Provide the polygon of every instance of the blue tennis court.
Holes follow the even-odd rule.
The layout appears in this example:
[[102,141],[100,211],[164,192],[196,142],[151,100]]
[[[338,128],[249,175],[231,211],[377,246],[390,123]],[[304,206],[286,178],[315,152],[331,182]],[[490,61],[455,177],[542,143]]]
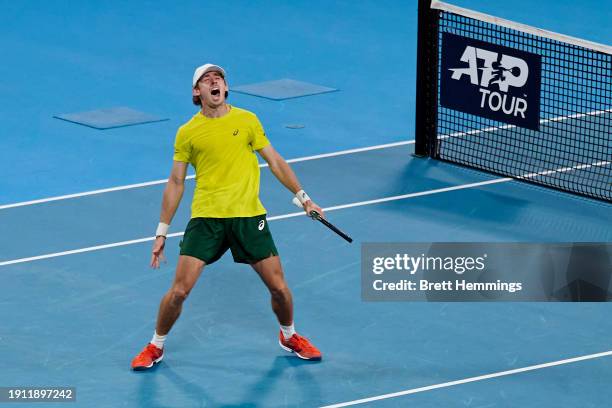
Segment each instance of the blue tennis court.
[[[414,156],[417,1],[176,3],[146,2],[52,2],[4,3],[0,17],[0,41],[7,64],[0,66],[2,148],[0,154],[0,272],[2,279],[0,342],[0,387],[76,387],[76,403],[25,403],[20,406],[145,407],[315,407],[355,405],[377,407],[607,407],[612,397],[612,322],[608,303],[484,303],[364,302],[361,297],[361,244],[374,242],[612,242],[612,207],[609,202],[583,197],[444,162]],[[193,68],[208,61],[226,67],[230,89],[229,103],[257,113],[273,145],[288,160],[308,192],[326,211],[328,219],[355,238],[350,245],[292,206],[291,195],[262,163],[260,193],[294,298],[296,330],[313,340],[325,355],[321,362],[303,361],[279,348],[277,323],[264,285],[250,267],[233,263],[230,254],[205,269],[167,340],[164,361],[148,372],[132,372],[129,362],[153,334],[159,301],[172,282],[182,233],[188,221],[195,180],[187,177],[185,195],[171,225],[166,247],[167,263],[155,271],[148,264],[165,181],[171,168],[175,130],[196,112],[189,90]],[[519,0],[506,4],[472,0],[455,0],[457,5],[603,44],[612,44],[612,9],[590,1],[576,4]],[[235,87],[286,78],[336,91],[278,100],[230,91]],[[129,106],[128,120],[143,120],[147,123],[101,130],[53,118],[57,115]],[[610,123],[608,112],[591,120]],[[504,138],[504,129],[487,139]]]

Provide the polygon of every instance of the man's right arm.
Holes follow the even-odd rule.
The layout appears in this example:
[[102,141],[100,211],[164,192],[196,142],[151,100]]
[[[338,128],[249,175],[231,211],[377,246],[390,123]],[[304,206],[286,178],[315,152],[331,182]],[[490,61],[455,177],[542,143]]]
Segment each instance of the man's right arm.
[[[171,173],[164,191],[162,201],[162,207],[160,217],[160,227],[162,223],[169,225],[180,203],[184,190],[184,183],[187,171],[188,163],[178,161],[174,161]],[[160,263],[165,260],[163,252],[166,238],[164,234],[157,236],[153,244],[151,261],[150,262],[151,267],[156,268],[160,268]],[[167,230],[167,226],[164,228]]]
[[173,164],[170,176],[167,183],[163,194],[160,218],[160,222],[164,223],[169,225],[176,212],[182,198],[184,190],[184,183],[186,176],[188,165],[186,162],[174,161]]

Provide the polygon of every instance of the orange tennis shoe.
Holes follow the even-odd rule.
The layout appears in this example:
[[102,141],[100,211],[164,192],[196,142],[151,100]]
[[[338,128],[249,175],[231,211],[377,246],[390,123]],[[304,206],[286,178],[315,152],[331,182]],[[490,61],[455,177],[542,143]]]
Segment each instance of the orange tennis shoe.
[[163,350],[154,345],[150,343],[132,360],[131,366],[133,370],[137,371],[146,370],[152,367],[163,359]]
[[293,352],[300,358],[306,360],[321,360],[322,358],[321,352],[313,345],[310,342],[307,338],[301,336],[296,333],[290,338],[287,340],[285,340],[281,330],[279,337],[279,345],[285,350],[289,352]]

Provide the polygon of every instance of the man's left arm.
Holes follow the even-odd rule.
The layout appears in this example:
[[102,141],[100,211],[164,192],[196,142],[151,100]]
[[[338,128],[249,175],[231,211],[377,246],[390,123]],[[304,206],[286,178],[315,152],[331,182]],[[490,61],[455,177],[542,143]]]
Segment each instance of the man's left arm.
[[[303,190],[295,174],[289,165],[279,153],[275,150],[271,144],[268,144],[267,146],[257,151],[263,159],[267,162],[270,169],[277,179],[289,190],[294,194],[296,194]],[[302,204],[307,215],[314,210],[324,217],[324,212],[315,202],[309,199]]]

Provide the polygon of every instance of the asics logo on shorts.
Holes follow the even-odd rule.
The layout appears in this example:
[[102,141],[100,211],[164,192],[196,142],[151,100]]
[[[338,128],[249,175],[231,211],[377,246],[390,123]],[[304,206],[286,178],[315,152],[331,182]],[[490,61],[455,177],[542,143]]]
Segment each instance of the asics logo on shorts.
[[264,228],[265,224],[265,220],[261,220],[259,223],[258,228],[261,232]]

